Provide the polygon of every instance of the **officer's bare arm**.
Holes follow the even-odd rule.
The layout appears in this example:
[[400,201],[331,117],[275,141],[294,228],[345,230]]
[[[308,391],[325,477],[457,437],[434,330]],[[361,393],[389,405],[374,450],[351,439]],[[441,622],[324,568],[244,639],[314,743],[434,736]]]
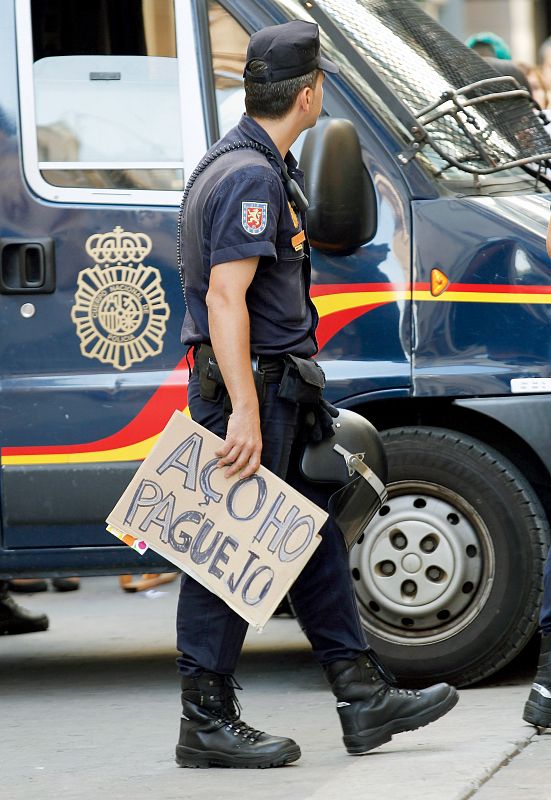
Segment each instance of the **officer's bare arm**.
[[546,248],[547,254],[551,259],[551,217],[548,224],[546,239]]
[[258,401],[252,373],[250,347],[250,322],[246,299],[246,293],[253,279],[258,263],[258,256],[247,259],[215,265],[211,271],[209,287],[206,297],[211,342],[232,403],[232,413],[229,419],[225,443],[215,454],[220,457],[219,466],[231,465],[224,474],[228,477],[239,472],[243,478],[251,475],[259,468],[262,446]]

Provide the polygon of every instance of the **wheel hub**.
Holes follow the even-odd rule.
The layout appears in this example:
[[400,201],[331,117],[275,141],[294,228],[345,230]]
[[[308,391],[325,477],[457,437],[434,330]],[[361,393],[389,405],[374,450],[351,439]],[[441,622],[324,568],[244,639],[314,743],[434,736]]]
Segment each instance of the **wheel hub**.
[[398,640],[414,635],[419,644],[424,636],[431,640],[452,635],[477,613],[475,599],[484,588],[488,557],[494,553],[482,519],[463,499],[443,487],[418,483],[414,485],[402,483],[389,486],[389,501],[382,508],[350,555],[350,560],[356,591],[366,626],[385,638]]

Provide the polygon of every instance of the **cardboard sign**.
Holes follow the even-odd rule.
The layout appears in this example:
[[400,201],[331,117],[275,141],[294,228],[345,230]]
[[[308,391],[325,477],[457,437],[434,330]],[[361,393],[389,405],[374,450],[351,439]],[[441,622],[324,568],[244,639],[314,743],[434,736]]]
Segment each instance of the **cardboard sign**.
[[327,518],[327,514],[263,466],[250,478],[224,477],[224,469],[217,468],[218,458],[214,455],[222,440],[177,410],[108,518],[108,530],[141,553],[148,546],[187,573],[221,598],[248,622],[259,628],[266,623],[320,542],[319,530]]

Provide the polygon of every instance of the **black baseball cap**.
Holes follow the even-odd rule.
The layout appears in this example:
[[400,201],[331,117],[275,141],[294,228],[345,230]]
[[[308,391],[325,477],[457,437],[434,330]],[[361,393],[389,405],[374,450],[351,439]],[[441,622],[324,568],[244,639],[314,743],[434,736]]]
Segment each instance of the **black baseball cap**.
[[[319,69],[329,73],[338,73],[339,69],[334,63],[320,54],[319,28],[316,23],[299,20],[294,20],[287,23],[266,27],[254,33],[251,37],[247,52],[247,61],[243,75],[248,80],[259,83],[270,83],[301,76],[315,69]],[[254,61],[265,65],[264,69],[250,71],[249,66]]]

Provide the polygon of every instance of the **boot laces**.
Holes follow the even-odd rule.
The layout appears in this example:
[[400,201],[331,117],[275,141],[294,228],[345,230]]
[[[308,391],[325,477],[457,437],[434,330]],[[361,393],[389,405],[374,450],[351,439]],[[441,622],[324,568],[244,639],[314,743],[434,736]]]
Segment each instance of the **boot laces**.
[[397,679],[389,668],[381,662],[380,658],[372,648],[368,648],[366,655],[366,665],[370,671],[374,671],[371,679],[375,681],[379,677],[386,684],[388,688],[392,687],[393,689],[397,689]]
[[221,692],[221,705],[218,722],[221,726],[224,725],[228,731],[233,732],[234,736],[238,736],[253,743],[262,735],[263,731],[254,728],[240,719],[242,708],[235,694],[235,690],[242,690],[242,688],[232,675],[226,675],[224,679]]
[[381,662],[375,651],[369,648],[367,654],[366,661],[366,665],[371,676],[371,682],[383,682],[379,692],[380,695],[394,695],[416,697],[417,699],[421,697],[421,693],[418,691],[399,688],[397,680],[392,671]]

